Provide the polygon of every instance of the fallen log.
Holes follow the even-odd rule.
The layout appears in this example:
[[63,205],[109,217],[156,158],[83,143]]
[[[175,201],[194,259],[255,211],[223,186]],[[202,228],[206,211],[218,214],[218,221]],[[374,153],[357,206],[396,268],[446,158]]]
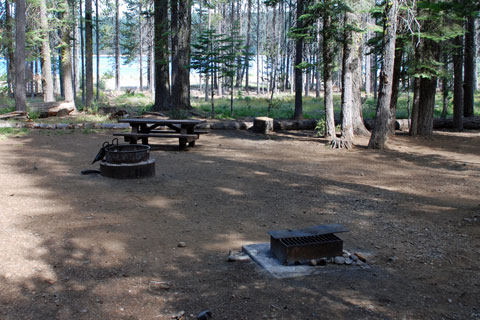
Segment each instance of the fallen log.
[[75,104],[72,102],[64,102],[62,103],[61,103],[57,106],[52,107],[48,109],[48,112],[49,116],[63,116],[67,115],[71,113],[75,110]]
[[15,119],[19,119],[26,118],[27,116],[27,112],[23,111],[14,111],[3,114],[0,114],[0,119],[4,120]]
[[[395,130],[404,131],[408,131],[409,129],[409,120],[407,119],[397,119],[395,122]],[[373,128],[374,123],[374,119],[365,119],[364,122],[367,129],[371,131]]]
[[315,129],[317,122],[317,120],[274,120],[274,130],[311,130]]
[[[469,130],[476,130],[480,129],[480,117],[471,117],[467,118],[464,118],[463,123],[463,128]],[[433,124],[433,128],[436,129],[454,129],[454,124],[453,119],[434,119]]]

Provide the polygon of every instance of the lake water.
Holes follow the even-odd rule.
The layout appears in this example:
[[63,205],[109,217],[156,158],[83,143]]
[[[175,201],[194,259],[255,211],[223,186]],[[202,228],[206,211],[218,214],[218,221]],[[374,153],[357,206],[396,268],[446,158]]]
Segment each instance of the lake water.
[[[135,61],[130,64],[126,64],[126,58],[121,56],[120,75],[120,87],[135,87],[139,86],[139,72],[140,67],[138,61]],[[100,76],[103,77],[106,73],[114,77],[115,56],[100,55]],[[0,76],[5,75],[6,73],[6,60],[2,57],[0,57]],[[145,57],[143,61],[143,68],[144,86],[147,82],[147,57]],[[194,70],[191,71],[191,84],[197,84],[199,80],[198,73]],[[115,86],[113,77],[105,81],[107,89],[113,89]],[[256,64],[254,59],[250,64],[250,73],[252,77],[256,71]],[[96,56],[94,56],[93,63],[94,81],[96,81],[96,65],[97,63]]]
[[[138,77],[139,73],[139,62],[134,62],[128,65],[124,63],[127,61],[125,57],[121,57],[121,64],[120,68],[121,76],[133,76]],[[100,73],[102,77],[106,73],[110,73],[114,74],[115,58],[112,56],[100,56]],[[6,60],[2,57],[0,60],[0,75],[6,74]],[[143,63],[143,72],[146,73],[147,71],[147,59],[145,56]],[[93,61],[93,65],[94,75],[96,72],[96,67],[97,61],[95,55]]]

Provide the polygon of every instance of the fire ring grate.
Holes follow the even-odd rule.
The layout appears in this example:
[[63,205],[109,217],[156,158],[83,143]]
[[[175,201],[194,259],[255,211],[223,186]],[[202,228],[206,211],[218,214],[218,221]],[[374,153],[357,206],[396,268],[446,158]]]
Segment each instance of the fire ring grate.
[[322,225],[296,230],[286,230],[270,231],[271,238],[270,249],[274,256],[278,259],[285,265],[298,261],[322,258],[323,257],[333,257],[338,255],[342,255],[343,249],[343,241],[332,232],[342,232],[349,231],[342,226],[335,223],[330,225]]

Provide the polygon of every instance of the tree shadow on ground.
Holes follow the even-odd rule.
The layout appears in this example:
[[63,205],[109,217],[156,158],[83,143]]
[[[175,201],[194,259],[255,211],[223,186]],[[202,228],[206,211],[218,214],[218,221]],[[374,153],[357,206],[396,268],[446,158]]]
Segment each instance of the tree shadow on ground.
[[[10,229],[27,233],[36,240],[35,250],[19,250],[12,261],[33,263],[34,269],[27,278],[15,273],[15,266],[2,276],[4,290],[0,293],[1,317],[8,319],[168,319],[183,309],[188,316],[209,308],[218,319],[249,319],[272,318],[297,319],[342,318],[348,317],[373,319],[451,315],[457,312],[437,299],[444,294],[461,295],[455,287],[442,287],[441,294],[429,276],[419,279],[410,271],[433,272],[454,277],[460,274],[469,282],[476,277],[465,268],[478,268],[478,263],[466,263],[462,269],[455,265],[435,271],[423,263],[402,271],[410,262],[390,265],[386,262],[394,247],[400,247],[407,237],[410,241],[398,255],[418,254],[418,245],[430,248],[420,253],[419,260],[439,262],[449,251],[445,242],[454,247],[462,241],[451,235],[447,220],[461,212],[453,197],[441,199],[388,189],[370,182],[353,179],[348,170],[356,171],[348,159],[337,159],[340,167],[329,167],[329,174],[317,174],[322,165],[336,157],[330,153],[327,159],[299,162],[298,158],[280,157],[278,153],[265,156],[264,151],[237,142],[245,136],[224,132],[188,152],[154,151],[151,155],[157,159],[157,177],[144,180],[112,180],[98,176],[79,176],[80,172],[89,162],[106,135],[30,136],[16,139],[23,147],[1,149],[0,162],[20,179],[10,182],[20,200],[38,201],[42,207],[16,216]],[[306,226],[325,223],[343,223],[352,231],[344,236],[346,247],[356,250],[376,251],[374,267],[367,270],[349,269],[345,265],[326,275],[292,279],[272,279],[252,263],[227,263],[226,258],[227,248],[238,249],[244,244],[268,241],[266,230]],[[169,290],[151,290],[151,280],[169,282]],[[462,298],[464,303],[471,306],[476,293],[471,287],[469,293]],[[438,259],[431,257],[434,248],[445,251]],[[449,232],[437,236],[435,225]],[[435,221],[431,221],[432,205],[436,207]],[[179,240],[186,242],[186,248],[176,247]],[[272,154],[277,146],[265,146]],[[379,163],[389,160],[368,158]],[[14,215],[13,209],[8,209],[6,215]]]

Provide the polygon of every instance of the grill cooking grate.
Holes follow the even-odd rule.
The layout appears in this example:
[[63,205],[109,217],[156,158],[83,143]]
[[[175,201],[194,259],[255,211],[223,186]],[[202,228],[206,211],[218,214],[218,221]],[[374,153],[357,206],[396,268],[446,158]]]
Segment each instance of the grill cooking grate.
[[323,235],[304,237],[297,237],[278,239],[286,246],[297,246],[324,243],[341,240],[333,234],[325,234],[327,235]]
[[343,226],[336,224],[334,225],[323,225],[297,230],[286,230],[270,231],[271,239],[271,252],[285,265],[298,261],[322,258],[323,257],[331,257],[341,255],[343,251],[343,241],[332,232],[343,232],[347,231]]

